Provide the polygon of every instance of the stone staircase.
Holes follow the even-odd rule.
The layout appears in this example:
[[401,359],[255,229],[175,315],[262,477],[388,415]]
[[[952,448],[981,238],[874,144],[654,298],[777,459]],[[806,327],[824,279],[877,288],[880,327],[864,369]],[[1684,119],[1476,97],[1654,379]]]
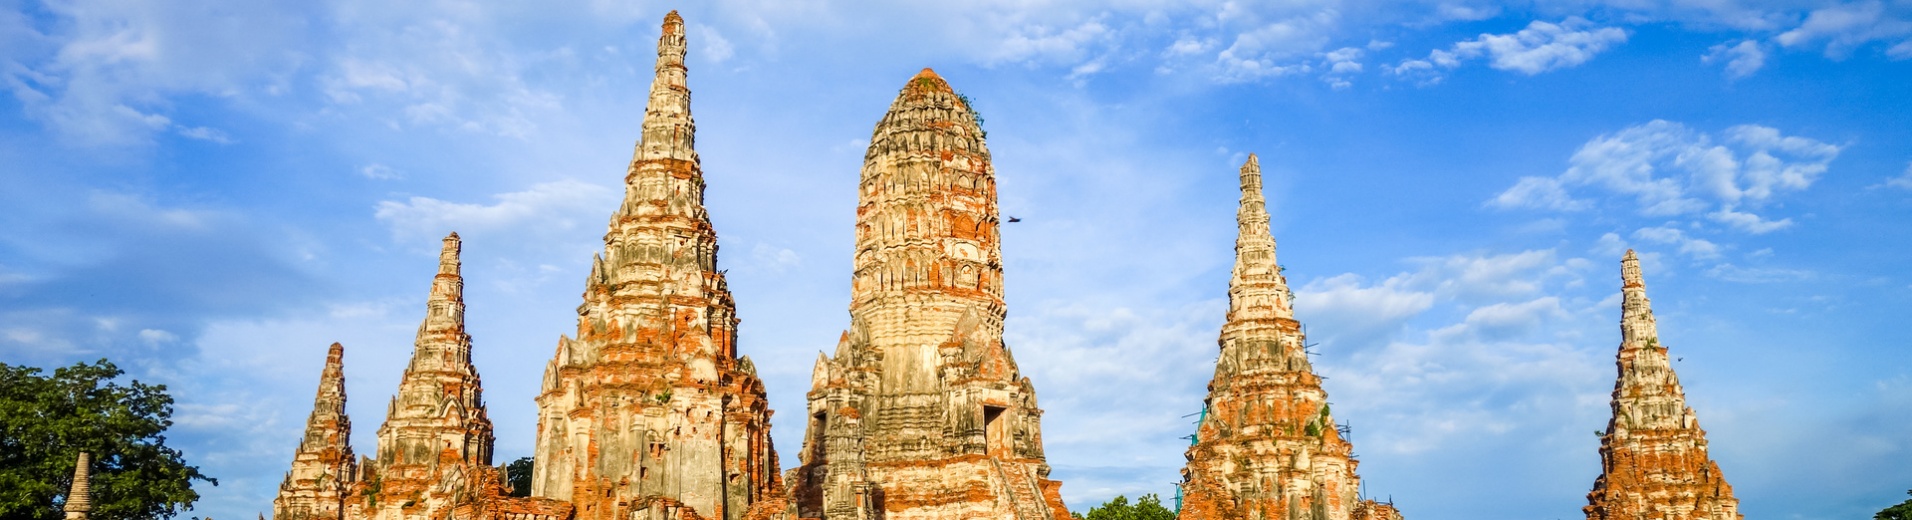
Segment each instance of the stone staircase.
[[997,459],[991,458],[990,462],[1002,477],[1003,483],[1004,498],[1010,502],[1018,520],[1046,520],[1051,518],[1040,489],[1036,484],[1036,479],[1029,475],[1029,469],[1019,464],[1004,464]]

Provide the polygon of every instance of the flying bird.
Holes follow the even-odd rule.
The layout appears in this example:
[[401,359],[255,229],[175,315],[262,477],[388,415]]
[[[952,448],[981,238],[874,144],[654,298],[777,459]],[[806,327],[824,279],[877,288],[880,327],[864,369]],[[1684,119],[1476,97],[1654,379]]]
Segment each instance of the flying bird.
[[1022,220],[1018,218],[1013,216],[1009,216],[1007,222],[1012,223],[1020,222]]

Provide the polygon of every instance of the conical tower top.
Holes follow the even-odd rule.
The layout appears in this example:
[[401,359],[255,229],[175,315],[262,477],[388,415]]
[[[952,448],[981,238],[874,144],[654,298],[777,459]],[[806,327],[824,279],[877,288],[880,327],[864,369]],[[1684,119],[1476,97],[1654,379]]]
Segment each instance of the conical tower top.
[[665,16],[662,26],[662,33],[658,45],[659,67],[666,65],[666,60],[681,67],[687,50],[683,18],[674,10]]
[[[307,442],[312,442],[315,435],[323,437],[324,431],[345,420],[345,409],[346,395],[342,365],[343,349],[342,344],[335,342],[330,345],[315,398],[314,407],[307,426]],[[345,423],[345,428],[349,429],[349,423]]]
[[1292,308],[1288,297],[1289,289],[1276,261],[1276,242],[1270,231],[1270,221],[1263,192],[1262,176],[1257,156],[1251,153],[1240,169],[1241,198],[1237,216],[1238,234],[1234,269],[1230,284],[1231,306],[1230,316],[1239,319],[1255,319],[1266,313],[1266,317],[1292,318]]
[[91,510],[90,491],[90,474],[91,458],[89,452],[79,452],[72,484],[63,508],[68,520],[83,520]]
[[1638,257],[1633,250],[1629,248],[1622,260],[1622,318],[1621,322],[1623,346],[1658,346],[1658,339],[1656,322],[1646,290]]

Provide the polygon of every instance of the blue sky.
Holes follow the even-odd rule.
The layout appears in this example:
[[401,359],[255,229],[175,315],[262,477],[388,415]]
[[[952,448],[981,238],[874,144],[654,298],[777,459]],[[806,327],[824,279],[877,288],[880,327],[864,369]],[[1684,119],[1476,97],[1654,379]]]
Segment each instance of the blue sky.
[[326,344],[343,341],[356,446],[367,451],[408,353],[435,266],[436,238],[453,229],[464,236],[469,318],[503,461],[530,453],[539,370],[567,330],[638,132],[661,16],[679,8],[689,23],[691,81],[711,211],[742,318],[741,345],[767,379],[784,463],[794,465],[810,361],[845,327],[855,179],[870,131],[906,78],[928,65],[973,99],[986,119],[1004,213],[1024,219],[1003,228],[1011,346],[1040,393],[1048,455],[1069,505],[1082,510],[1117,494],[1170,493],[1213,363],[1232,251],[1237,166],[1253,151],[1265,167],[1274,230],[1338,418],[1350,423],[1368,493],[1393,499],[1413,518],[1574,518],[1598,469],[1596,429],[1604,428],[1617,344],[1618,258],[1626,247],[1640,249],[1664,341],[1745,513],[1756,518],[1864,518],[1912,489],[1912,273],[1912,3],[1897,1],[1588,0],[1498,3],[1484,0],[1218,2],[1090,1],[899,3],[721,1],[688,6],[646,2],[41,2],[0,1],[0,252],[0,361],[50,367],[107,356],[144,381],[166,383],[180,401],[171,440],[219,481],[192,514],[243,518],[268,509],[308,410]]

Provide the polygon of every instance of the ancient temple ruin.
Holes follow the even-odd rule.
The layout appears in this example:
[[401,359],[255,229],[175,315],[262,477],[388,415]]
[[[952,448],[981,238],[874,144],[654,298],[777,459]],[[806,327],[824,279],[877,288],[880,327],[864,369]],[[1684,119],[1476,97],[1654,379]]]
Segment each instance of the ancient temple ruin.
[[1629,249],[1622,260],[1622,340],[1617,356],[1618,376],[1612,396],[1612,417],[1601,441],[1602,472],[1588,495],[1589,505],[1583,508],[1588,520],[1682,519],[1741,520],[1737,501],[1717,464],[1709,457],[1707,441],[1672,367],[1667,347],[1659,342],[1656,321],[1647,297],[1638,257]]
[[573,503],[578,519],[740,519],[755,505],[762,516],[787,509],[770,432],[770,414],[764,388],[750,359],[737,353],[735,305],[717,261],[717,237],[703,205],[705,182],[694,144],[695,129],[686,79],[684,21],[674,10],[664,21],[641,137],[624,178],[625,198],[610,220],[603,253],[593,259],[578,313],[576,338],[560,338],[537,399],[539,416],[531,494]]
[[1276,243],[1271,234],[1258,158],[1251,154],[1240,170],[1241,199],[1237,217],[1236,258],[1229,288],[1229,311],[1219,339],[1220,354],[1193,444],[1187,449],[1183,485],[1185,499],[1178,518],[1189,520],[1281,519],[1296,520],[1401,519],[1393,505],[1360,498],[1356,461],[1345,431],[1335,424],[1320,377],[1313,371],[1305,337],[1292,309],[1293,295],[1276,260]]
[[480,378],[471,361],[471,338],[465,331],[459,236],[455,232],[443,240],[439,264],[427,302],[427,314],[416,335],[412,355],[377,435],[377,457],[352,460],[342,367],[343,346],[331,345],[313,409],[292,465],[274,501],[274,519],[369,519],[404,520],[475,519],[562,520],[570,517],[570,506],[561,502],[506,496],[500,469],[490,466],[494,439],[485,408]]
[[346,400],[343,370],[343,345],[334,342],[329,348],[311,413],[288,473],[281,484],[273,505],[273,518],[280,520],[311,520],[340,518],[358,471],[350,443],[351,424],[345,408]]
[[792,471],[792,494],[801,517],[833,520],[1011,518],[1026,520],[1069,518],[1044,457],[1033,384],[1019,371],[1002,337],[1005,312],[995,175],[978,120],[968,101],[928,68],[907,82],[873,132],[860,177],[849,325],[832,356],[819,356],[814,368],[801,466]]

